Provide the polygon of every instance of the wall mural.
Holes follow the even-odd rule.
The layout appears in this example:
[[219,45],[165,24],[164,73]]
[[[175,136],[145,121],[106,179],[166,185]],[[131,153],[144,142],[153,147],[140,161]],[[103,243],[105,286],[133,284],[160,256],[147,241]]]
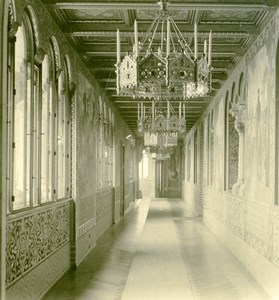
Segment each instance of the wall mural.
[[6,265],[6,284],[8,286],[19,277],[29,270],[70,240],[70,204],[69,202],[64,205],[44,211],[40,213],[25,217],[15,221],[8,222],[7,227]]
[[274,105],[274,97],[272,91],[275,90],[274,83],[272,79],[273,74],[270,71],[270,53],[268,53],[268,46],[264,45],[251,61],[248,67],[248,86],[255,86],[259,88],[255,89],[248,89],[248,105],[247,136],[249,136],[247,143],[245,168],[247,181],[247,190],[251,200],[266,201],[267,197],[267,190],[270,185],[271,170],[270,166],[274,165],[274,156],[270,157],[271,152],[271,136],[274,136],[274,129],[271,131],[272,112]]
[[79,225],[83,224],[95,217],[95,206],[96,204],[94,200],[96,187],[96,155],[97,127],[96,123],[97,115],[96,103],[98,99],[96,95],[96,91],[81,72],[79,74],[79,85],[77,103],[77,124],[78,122],[77,131],[77,177],[78,179],[77,194],[80,200],[77,208],[79,212]]
[[79,91],[78,98],[78,124],[79,122],[78,130],[79,134],[78,135],[78,161],[79,187],[79,196],[84,197],[92,194],[95,190],[95,177],[96,143],[96,107],[96,98],[92,87],[86,78],[80,73]]

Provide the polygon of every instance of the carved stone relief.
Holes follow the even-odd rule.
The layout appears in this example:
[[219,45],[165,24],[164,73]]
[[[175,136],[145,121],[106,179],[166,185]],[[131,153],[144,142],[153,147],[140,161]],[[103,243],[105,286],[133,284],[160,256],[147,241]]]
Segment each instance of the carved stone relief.
[[7,227],[6,265],[6,284],[8,286],[15,280],[40,262],[45,258],[70,240],[70,203],[66,203],[65,205],[50,209],[37,214],[31,215],[15,221],[8,222]]

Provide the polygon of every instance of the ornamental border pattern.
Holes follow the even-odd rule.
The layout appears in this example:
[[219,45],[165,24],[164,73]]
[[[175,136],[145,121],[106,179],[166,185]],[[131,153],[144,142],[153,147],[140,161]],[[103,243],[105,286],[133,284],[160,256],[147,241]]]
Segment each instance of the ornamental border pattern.
[[262,46],[263,46],[267,39],[269,39],[273,40],[275,37],[275,17],[276,15],[272,17],[272,18],[270,21],[256,40],[248,51],[247,54],[247,59],[250,60],[252,59]]
[[[272,247],[254,235],[245,228],[246,205],[245,201],[236,198],[232,196],[226,195],[221,196],[217,195],[210,189],[205,189],[205,195],[207,203],[207,208],[212,214],[232,231],[245,241],[249,245],[258,252],[270,261],[273,261],[279,267],[279,214],[274,215],[274,232],[273,243],[274,241],[273,250],[273,259],[272,256]],[[225,200],[224,214],[221,218],[220,212],[215,206],[221,200],[218,198],[222,198],[224,202]]]
[[232,231],[244,238],[244,234],[245,230],[244,226],[245,212],[245,205],[244,201],[239,199],[228,196],[225,196],[225,202],[226,208],[225,210],[226,214],[225,218],[225,222]]
[[6,283],[7,287],[13,284],[18,279],[22,277],[25,273],[29,271],[61,247],[70,241],[70,202],[66,203],[67,204],[52,208],[36,214],[27,216],[7,223],[6,230],[7,241],[6,246]]
[[87,232],[91,229],[96,226],[96,217],[93,218],[89,220],[85,223],[80,226],[79,226],[78,230],[78,234],[77,238],[79,239],[81,237]]
[[258,252],[269,260],[272,261],[272,248],[269,246],[264,242],[250,232],[246,230],[245,235],[245,241]]

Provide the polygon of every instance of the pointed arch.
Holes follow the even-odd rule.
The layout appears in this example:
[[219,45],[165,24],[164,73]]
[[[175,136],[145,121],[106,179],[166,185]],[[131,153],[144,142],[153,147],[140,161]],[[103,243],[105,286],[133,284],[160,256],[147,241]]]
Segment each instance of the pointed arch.
[[54,72],[56,73],[57,77],[60,75],[61,69],[61,61],[59,47],[56,39],[53,35],[50,39],[50,41],[52,49],[54,65]]
[[39,42],[40,44],[39,37],[37,18],[36,15],[31,5],[29,4],[27,4],[25,8],[26,13],[28,16],[30,20],[30,25],[31,23],[33,37],[34,45],[34,50],[35,54],[38,50],[39,48]]

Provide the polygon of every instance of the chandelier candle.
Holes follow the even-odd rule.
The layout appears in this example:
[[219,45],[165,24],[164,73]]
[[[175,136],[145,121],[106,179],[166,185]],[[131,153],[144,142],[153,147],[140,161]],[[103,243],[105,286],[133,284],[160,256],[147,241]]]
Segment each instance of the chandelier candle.
[[198,57],[198,47],[197,32],[197,22],[195,22],[194,27],[194,55],[196,61]]
[[204,57],[207,62],[207,41],[205,38],[204,43]]
[[168,18],[167,21],[167,46],[166,57],[169,57],[170,53],[170,22]]
[[139,54],[138,39],[138,29],[137,20],[135,19],[134,23],[134,27],[135,43],[135,56],[137,59]]
[[211,62],[212,48],[212,31],[210,31],[209,36],[209,42],[208,57],[208,65],[211,66]]
[[121,59],[120,44],[120,33],[118,28],[117,30],[117,64],[120,64],[121,63]]

